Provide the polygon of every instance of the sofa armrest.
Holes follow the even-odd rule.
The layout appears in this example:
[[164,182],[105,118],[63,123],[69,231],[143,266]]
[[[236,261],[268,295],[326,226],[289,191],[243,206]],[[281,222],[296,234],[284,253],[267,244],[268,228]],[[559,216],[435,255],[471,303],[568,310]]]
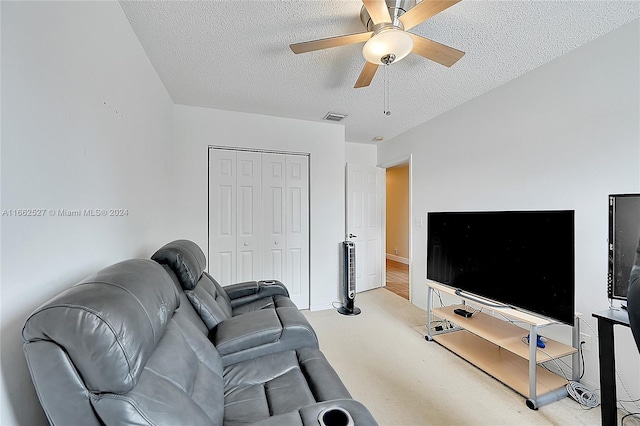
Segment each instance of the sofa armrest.
[[219,323],[209,334],[209,338],[216,347],[221,356],[223,356],[277,342],[280,338],[282,334],[282,325],[275,310],[269,309],[252,312],[227,319]]
[[242,314],[223,321],[216,326],[209,334],[209,339],[216,347],[225,366],[252,358],[284,351],[302,348],[318,348],[317,336],[305,317],[297,308],[289,307],[269,309],[259,310]]
[[286,341],[287,349],[294,349],[308,347],[317,349],[319,347],[316,333],[306,318],[297,308],[289,307],[282,307],[275,309],[283,328],[281,340]]
[[256,294],[257,294],[259,286],[257,281],[245,281],[247,282],[242,282],[225,286],[222,287],[232,301],[235,299]]
[[248,303],[262,298],[279,295],[289,297],[288,289],[279,281],[275,280],[265,280],[263,281],[250,281],[238,283],[223,287],[228,296],[231,300],[231,306],[234,307]]

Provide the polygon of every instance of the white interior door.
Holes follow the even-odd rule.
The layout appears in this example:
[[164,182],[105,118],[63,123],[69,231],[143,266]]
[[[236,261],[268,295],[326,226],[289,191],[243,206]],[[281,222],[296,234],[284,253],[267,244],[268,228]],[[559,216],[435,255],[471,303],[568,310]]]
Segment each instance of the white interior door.
[[384,183],[384,170],[376,167],[347,163],[346,169],[347,173],[346,186],[347,201],[346,228],[348,238],[355,243],[356,259],[356,292],[368,290],[382,286],[384,269],[382,263],[384,257],[383,248],[382,203]]

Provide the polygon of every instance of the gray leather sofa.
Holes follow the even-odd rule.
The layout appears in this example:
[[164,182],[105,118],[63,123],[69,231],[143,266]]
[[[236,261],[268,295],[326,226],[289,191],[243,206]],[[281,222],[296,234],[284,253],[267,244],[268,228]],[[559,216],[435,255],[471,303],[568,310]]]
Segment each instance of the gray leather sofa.
[[198,245],[189,240],[177,240],[167,244],[151,256],[152,260],[166,266],[168,274],[172,277],[177,287],[184,291],[185,295],[208,330],[209,339],[214,343],[225,365],[280,351],[308,347],[318,349],[318,342],[316,334],[304,316],[289,298],[287,288],[279,281],[251,281],[223,287],[205,271],[206,257]]
[[152,260],[135,259],[117,263],[94,274],[45,303],[28,318],[23,329],[24,351],[38,396],[50,423],[64,425],[134,424],[157,425],[347,425],[376,425],[375,420],[363,405],[352,399],[337,375],[319,350],[311,347],[276,352],[225,365],[216,347],[207,337],[205,327],[190,304],[180,302],[185,300],[164,267]]

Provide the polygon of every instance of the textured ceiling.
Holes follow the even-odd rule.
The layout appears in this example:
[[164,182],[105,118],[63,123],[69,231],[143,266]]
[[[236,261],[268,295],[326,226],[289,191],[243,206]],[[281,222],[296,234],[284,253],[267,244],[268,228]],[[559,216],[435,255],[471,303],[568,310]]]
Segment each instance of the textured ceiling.
[[[465,56],[450,69],[414,54],[390,67],[380,67],[370,87],[357,89],[353,86],[364,64],[360,44],[294,55],[288,46],[293,43],[364,31],[359,18],[362,3],[358,0],[168,1],[122,1],[121,5],[147,54],[175,103],[179,104],[316,121],[321,121],[328,111],[349,114],[342,122],[346,129],[346,141],[372,143],[375,136],[382,136],[387,140],[598,37],[640,16],[640,1],[502,1],[464,0],[409,31],[466,52]],[[388,80],[390,116],[385,116],[385,68]]]

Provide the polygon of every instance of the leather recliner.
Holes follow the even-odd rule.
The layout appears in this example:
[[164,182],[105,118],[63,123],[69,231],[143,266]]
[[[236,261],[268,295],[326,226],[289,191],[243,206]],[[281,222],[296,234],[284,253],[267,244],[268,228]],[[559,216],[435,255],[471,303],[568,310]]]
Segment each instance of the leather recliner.
[[321,352],[314,348],[283,351],[224,366],[216,348],[179,306],[181,298],[174,283],[163,267],[151,260],[135,259],[118,263],[93,274],[42,305],[27,320],[22,331],[25,355],[39,399],[51,424],[81,424],[85,425],[116,424],[177,425],[320,425],[329,413],[344,413],[355,425],[376,425],[375,421],[365,407],[352,398]]
[[189,240],[176,240],[165,245],[152,255],[151,259],[163,265],[178,287],[183,290],[187,298],[209,331],[209,337],[220,353],[224,365],[284,350],[307,347],[318,348],[317,336],[309,323],[288,296],[288,291],[280,281],[251,281],[223,287],[205,271],[206,257],[198,245]]

